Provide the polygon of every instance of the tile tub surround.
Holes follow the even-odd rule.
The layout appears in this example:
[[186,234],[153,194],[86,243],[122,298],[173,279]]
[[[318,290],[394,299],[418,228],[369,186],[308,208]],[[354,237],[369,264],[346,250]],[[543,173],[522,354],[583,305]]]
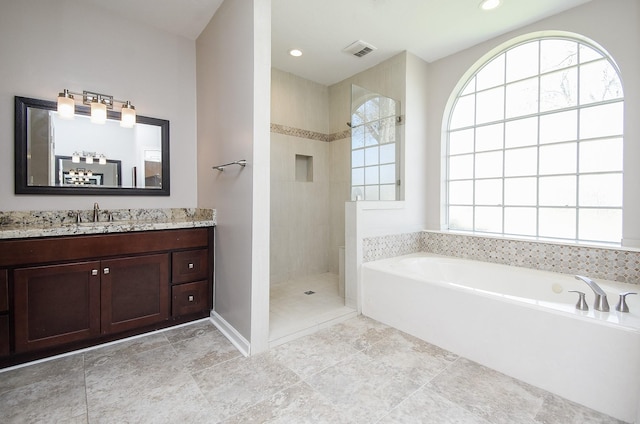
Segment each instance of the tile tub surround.
[[532,241],[516,240],[500,238],[426,231],[412,233],[398,234],[363,239],[363,262],[367,262],[411,253],[426,252],[462,258],[561,273],[586,275],[593,279],[600,279],[640,285],[640,251],[614,248],[584,246]]
[[[101,209],[98,223],[93,223],[93,210],[23,211],[0,211],[0,239],[58,236],[69,235],[111,233],[186,228],[207,227],[216,225],[216,209],[186,208],[178,208],[164,209],[157,208],[153,209]],[[76,223],[76,216],[79,212],[82,221],[81,225]],[[107,221],[110,213],[113,217],[113,221]]]
[[5,423],[55,422],[96,423],[144,422],[165,423],[185,422],[240,423],[399,423],[538,424],[613,424],[619,421],[516,380],[370,319],[360,316],[252,357],[243,357],[208,320],[0,373],[0,409]]

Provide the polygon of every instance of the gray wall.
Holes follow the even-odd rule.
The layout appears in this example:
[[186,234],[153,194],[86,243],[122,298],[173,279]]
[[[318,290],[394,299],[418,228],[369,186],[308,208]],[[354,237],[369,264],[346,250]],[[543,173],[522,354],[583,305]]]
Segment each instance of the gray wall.
[[[270,0],[233,1],[225,0],[196,42],[198,99],[198,206],[215,208],[217,212],[215,267],[216,272],[214,312],[228,324],[231,332],[251,342],[252,353],[265,349],[268,341],[269,233],[269,92],[270,58]],[[221,172],[210,169],[214,165],[226,163],[240,159],[248,160],[245,169],[234,165]]]
[[[175,208],[196,206],[196,113],[195,42],[128,19],[122,15],[113,13],[91,3],[78,0],[32,0],[10,1],[2,0],[0,4],[0,149],[0,180],[6,183],[0,184],[0,210],[45,210],[89,209],[97,200],[103,209],[122,208]],[[13,149],[14,137],[14,108],[13,97],[17,95],[55,101],[58,93],[66,88],[72,91],[90,90],[111,95],[118,99],[130,99],[140,115],[170,120],[171,197],[138,196],[93,196],[89,199],[84,196],[17,196],[13,193],[14,165]],[[97,31],[102,37],[93,36]]]

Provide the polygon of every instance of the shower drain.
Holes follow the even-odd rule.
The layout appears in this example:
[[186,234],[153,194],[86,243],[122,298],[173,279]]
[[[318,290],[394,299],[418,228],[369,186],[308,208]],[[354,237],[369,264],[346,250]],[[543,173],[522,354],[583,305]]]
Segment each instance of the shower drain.
[[305,291],[304,294],[309,295],[315,294],[315,292],[310,290],[309,291]]

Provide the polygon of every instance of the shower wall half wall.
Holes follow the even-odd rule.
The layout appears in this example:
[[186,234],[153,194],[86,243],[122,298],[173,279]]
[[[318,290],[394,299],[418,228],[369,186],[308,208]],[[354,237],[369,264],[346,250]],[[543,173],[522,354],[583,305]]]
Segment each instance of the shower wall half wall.
[[272,284],[303,276],[327,272],[338,273],[339,247],[344,245],[344,202],[349,199],[350,143],[350,133],[345,120],[343,129],[334,132],[330,132],[330,96],[328,87],[276,69],[272,69],[271,100],[271,238],[270,278]]

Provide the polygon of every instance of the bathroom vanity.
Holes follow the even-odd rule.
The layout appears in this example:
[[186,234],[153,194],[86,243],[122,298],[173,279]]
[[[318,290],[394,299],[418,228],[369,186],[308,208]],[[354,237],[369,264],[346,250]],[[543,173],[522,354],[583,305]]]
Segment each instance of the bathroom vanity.
[[[61,224],[40,228],[32,225],[21,228],[0,226],[0,368],[206,317],[212,308],[214,218],[205,219],[163,219],[98,223]],[[21,234],[25,237],[6,237]]]

